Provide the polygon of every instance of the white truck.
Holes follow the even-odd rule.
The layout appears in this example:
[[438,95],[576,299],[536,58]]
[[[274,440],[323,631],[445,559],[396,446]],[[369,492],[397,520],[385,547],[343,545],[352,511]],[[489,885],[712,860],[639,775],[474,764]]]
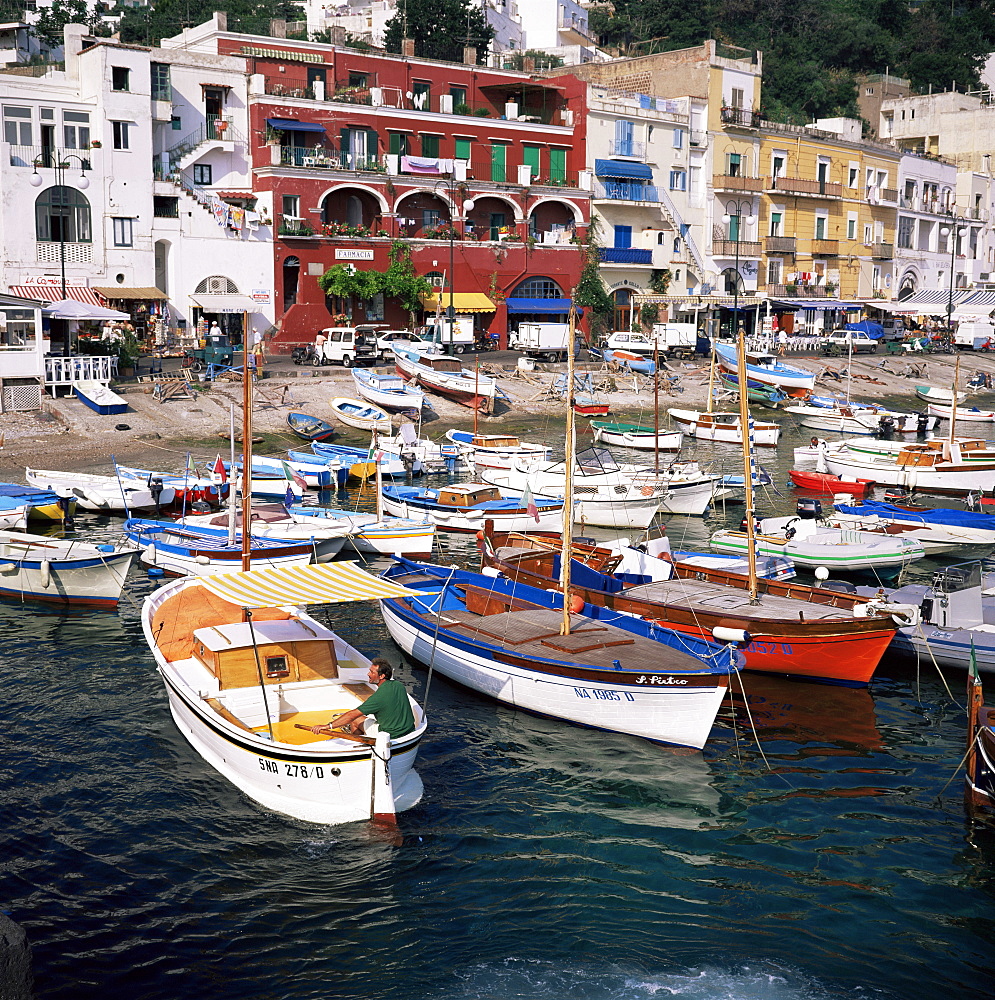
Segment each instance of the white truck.
[[510,338],[509,347],[539,360],[552,361],[562,360],[567,356],[569,343],[569,325],[565,323],[522,323]]
[[653,337],[659,351],[664,354],[689,355],[693,353],[697,342],[697,326],[693,323],[676,323],[670,322],[655,324],[653,328]]
[[[451,344],[453,353],[460,354],[473,350],[475,342],[474,320],[472,316],[465,316],[456,315],[451,323],[446,317],[442,317],[437,321],[433,318],[419,335],[419,341],[435,344],[442,350],[449,351]],[[450,325],[452,325],[452,331],[450,336]]]
[[995,326],[990,318],[984,317],[978,317],[977,319],[960,321],[954,335],[954,342],[956,347],[975,349],[982,347],[990,341],[995,342]]

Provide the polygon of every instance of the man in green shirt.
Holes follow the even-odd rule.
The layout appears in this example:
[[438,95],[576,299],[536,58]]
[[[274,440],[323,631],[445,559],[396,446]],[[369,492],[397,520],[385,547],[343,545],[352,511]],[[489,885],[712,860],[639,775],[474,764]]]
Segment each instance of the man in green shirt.
[[340,729],[346,732],[362,734],[366,716],[374,716],[381,731],[386,732],[394,739],[408,735],[416,728],[413,714],[406,691],[401,683],[392,678],[393,668],[386,660],[379,658],[372,661],[368,674],[369,684],[377,686],[377,690],[364,701],[361,709],[353,709],[331,720],[327,725],[310,727],[313,733],[335,735],[331,730]]

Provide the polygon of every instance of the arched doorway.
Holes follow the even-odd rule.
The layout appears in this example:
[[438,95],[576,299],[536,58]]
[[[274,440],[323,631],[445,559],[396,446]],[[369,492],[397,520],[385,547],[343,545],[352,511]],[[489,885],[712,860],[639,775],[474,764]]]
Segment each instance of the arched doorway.
[[289,256],[283,261],[282,268],[283,310],[285,312],[296,303],[299,285],[300,261],[297,256]]
[[381,217],[381,206],[375,197],[368,192],[358,188],[341,187],[334,190],[325,195],[321,203],[321,220],[324,225],[335,224],[352,227],[364,227],[372,232],[378,227]]
[[909,273],[902,277],[897,297],[899,301],[904,301],[912,297],[915,293],[917,289],[917,280],[914,274]]
[[199,282],[193,294],[210,296],[218,303],[214,308],[195,306],[193,313],[193,319],[195,330],[202,317],[209,327],[216,322],[222,332],[229,337],[233,345],[241,345],[244,335],[244,315],[241,307],[229,309],[224,308],[223,297],[228,295],[235,296],[239,295],[239,288],[229,277],[221,275],[213,275]]

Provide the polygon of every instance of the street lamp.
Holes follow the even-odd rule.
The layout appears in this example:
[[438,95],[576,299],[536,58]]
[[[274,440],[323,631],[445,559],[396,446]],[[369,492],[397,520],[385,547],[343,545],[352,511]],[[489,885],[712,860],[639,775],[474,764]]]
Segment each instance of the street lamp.
[[[74,160],[80,165],[81,173],[76,183],[79,189],[84,190],[88,188],[90,182],[85,173],[90,167],[90,161],[76,154],[53,150],[54,157],[49,164],[45,162],[48,158],[36,158],[33,162],[34,170],[29,180],[32,187],[39,187],[45,182],[38,171],[39,165],[53,167],[55,174],[55,185],[60,188],[65,187],[65,172],[70,160]],[[60,191],[60,202],[58,207],[61,284],[62,300],[67,299],[65,250],[66,236],[66,222],[67,214],[63,196]],[[70,352],[70,340],[68,330],[68,320],[64,339],[63,356],[69,357]]]
[[[450,216],[449,229],[449,305],[446,311],[449,327],[449,354],[454,355],[454,321],[455,317],[454,298],[454,261],[455,221],[453,210],[458,189],[462,181],[457,181],[455,176],[447,180],[439,180],[434,184],[433,192],[437,194],[440,186],[446,188],[449,193]],[[462,203],[462,211],[464,219],[467,212],[473,209],[475,203],[471,198]]]
[[950,256],[950,272],[947,311],[947,330],[949,337],[953,337],[952,324],[953,303],[955,280],[955,262],[958,237],[962,238],[968,234],[968,229],[964,228],[956,229],[952,227],[941,227],[940,234],[949,239],[951,251]]
[[[722,216],[723,222],[728,226],[734,217],[737,221],[735,245],[735,267],[734,296],[734,320],[735,328],[732,332],[734,337],[739,328],[738,303],[739,286],[741,278],[739,270],[740,254],[740,245],[743,219],[742,214],[744,206],[748,211],[752,211],[752,200],[727,202],[727,208],[735,207],[735,214],[728,212]],[[756,221],[756,217],[751,214],[746,217],[746,222],[751,225]]]

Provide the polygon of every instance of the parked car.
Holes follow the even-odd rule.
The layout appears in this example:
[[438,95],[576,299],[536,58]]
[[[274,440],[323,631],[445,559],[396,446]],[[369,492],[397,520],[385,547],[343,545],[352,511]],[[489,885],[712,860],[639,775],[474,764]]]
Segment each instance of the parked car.
[[378,332],[377,341],[377,348],[379,356],[384,359],[391,359],[391,350],[394,345],[405,346],[417,342],[418,337],[410,330],[383,330]]
[[848,354],[852,348],[853,354],[866,353],[876,353],[878,346],[878,341],[871,337],[865,332],[859,330],[835,329],[824,336],[822,342],[822,349],[824,354]]
[[316,340],[316,349],[322,363],[329,364],[339,363],[348,368],[358,363],[376,361],[378,353],[376,327],[335,327],[323,329]]

